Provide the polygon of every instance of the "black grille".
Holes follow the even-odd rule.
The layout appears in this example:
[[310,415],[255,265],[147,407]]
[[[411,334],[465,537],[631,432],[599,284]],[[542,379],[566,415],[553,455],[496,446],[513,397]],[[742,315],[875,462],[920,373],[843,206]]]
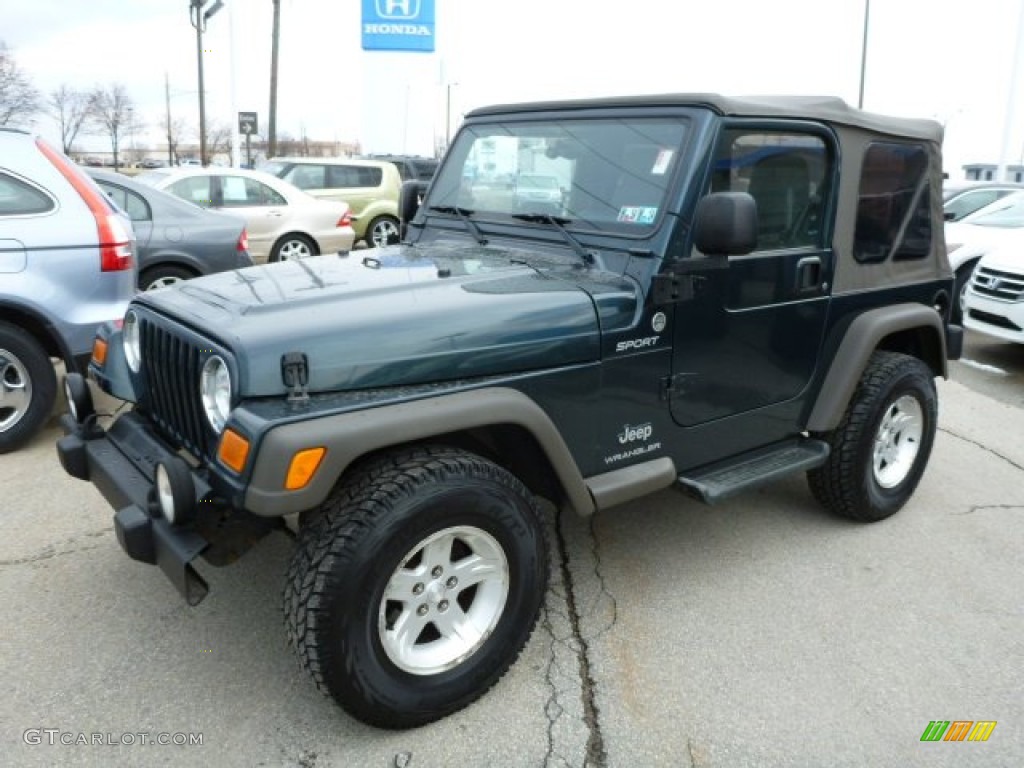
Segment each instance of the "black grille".
[[208,456],[209,438],[199,392],[200,355],[198,348],[147,319],[140,317],[142,357],[142,370],[145,380],[150,415],[157,428],[169,439],[199,457]]
[[1007,318],[999,315],[975,309],[968,309],[969,317],[984,323],[1009,330],[1016,331],[1023,330]]

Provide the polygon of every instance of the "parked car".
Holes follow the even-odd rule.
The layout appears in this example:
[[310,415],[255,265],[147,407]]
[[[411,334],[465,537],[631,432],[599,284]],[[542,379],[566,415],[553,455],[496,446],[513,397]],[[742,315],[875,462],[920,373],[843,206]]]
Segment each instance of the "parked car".
[[410,180],[429,182],[433,177],[440,162],[438,159],[419,156],[381,154],[366,155],[366,159],[387,161],[393,163],[397,168],[403,182]]
[[1019,247],[999,247],[985,254],[978,263],[965,298],[965,315],[964,322],[967,328],[1003,340],[1024,344],[1024,251]]
[[515,203],[518,210],[529,212],[558,214],[562,212],[563,193],[555,176],[523,173],[517,176],[515,182]]
[[1024,189],[1004,195],[993,202],[956,222],[948,221],[945,225],[945,236],[948,259],[956,275],[956,300],[954,304],[954,321],[959,321],[963,316],[967,288],[971,281],[971,277],[980,259],[988,252],[996,248],[1008,248],[1024,256]]
[[138,286],[141,291],[160,288],[201,275],[251,266],[253,262],[248,250],[248,239],[244,219],[235,215],[204,209],[161,190],[138,182],[122,174],[90,169],[89,174],[101,188],[132,220],[137,240]]
[[947,182],[943,187],[943,208],[946,221],[957,222],[1004,196],[1024,189],[1024,184],[1008,182]]
[[287,157],[274,159],[264,164],[261,169],[288,182],[322,200],[344,201],[350,206],[356,241],[364,241],[369,248],[397,242],[399,233],[398,200],[402,182],[399,172],[393,163],[380,160],[365,160],[349,158],[299,158]]
[[50,415],[56,396],[56,375],[51,358],[62,360],[69,372],[84,370],[93,348],[96,326],[122,316],[136,288],[135,245],[131,223],[74,162],[44,141],[22,131],[0,128],[0,453],[12,451],[30,439]]
[[255,262],[280,261],[351,250],[355,238],[348,204],[314,198],[292,185],[267,173],[243,169],[206,167],[149,170],[135,177],[138,181],[166,191],[201,207],[227,211],[241,216],[246,222],[250,254]]

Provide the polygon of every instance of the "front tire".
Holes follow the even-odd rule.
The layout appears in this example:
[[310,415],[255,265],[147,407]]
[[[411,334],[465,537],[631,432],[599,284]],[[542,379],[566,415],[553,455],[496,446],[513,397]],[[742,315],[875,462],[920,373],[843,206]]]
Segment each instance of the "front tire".
[[878,521],[893,515],[908,501],[916,488],[929,459],[937,424],[937,399],[932,371],[920,359],[897,353],[877,351],[872,355],[842,420],[836,430],[815,436],[827,441],[832,451],[824,466],[808,472],[809,486],[816,499],[833,512],[860,521]]
[[546,536],[539,509],[529,491],[503,468],[472,454],[445,448],[432,447],[402,450],[373,460],[344,480],[302,530],[289,569],[283,604],[289,640],[319,688],[355,717],[371,725],[402,729],[428,723],[465,707],[493,686],[519,655],[534,628],[546,591],[549,567]]
[[0,454],[16,450],[29,440],[40,428],[52,411],[56,396],[56,375],[51,361],[46,352],[36,340],[24,330],[6,323],[0,323]]

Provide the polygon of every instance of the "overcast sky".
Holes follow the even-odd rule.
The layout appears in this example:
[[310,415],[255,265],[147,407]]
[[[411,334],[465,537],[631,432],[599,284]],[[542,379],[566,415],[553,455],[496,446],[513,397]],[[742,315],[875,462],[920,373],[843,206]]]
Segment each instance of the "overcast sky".
[[[315,139],[360,141],[366,151],[431,153],[434,139],[445,134],[450,94],[453,131],[461,114],[478,105],[529,100],[657,92],[712,91],[732,95],[775,93],[828,94],[857,104],[865,0],[635,0],[614,4],[585,0],[437,0],[437,52],[428,54],[361,51],[359,0],[281,0],[282,27],[278,130]],[[883,113],[934,118],[946,124],[947,170],[957,178],[964,162],[998,162],[1001,151],[1023,0],[871,0],[864,108]],[[164,110],[164,74],[170,78],[172,113],[197,126],[196,43],[185,0],[3,0],[1,35],[26,73],[44,93],[63,83],[82,88],[121,81],[128,89],[151,130],[136,142],[155,141]],[[258,111],[261,132],[266,133],[269,90],[272,0],[224,0],[226,7],[208,24],[205,59],[208,121],[235,122],[235,110]],[[1024,151],[1024,109],[1020,107],[1008,141],[1010,162],[1021,162]],[[50,119],[40,116],[35,130],[55,137]]]

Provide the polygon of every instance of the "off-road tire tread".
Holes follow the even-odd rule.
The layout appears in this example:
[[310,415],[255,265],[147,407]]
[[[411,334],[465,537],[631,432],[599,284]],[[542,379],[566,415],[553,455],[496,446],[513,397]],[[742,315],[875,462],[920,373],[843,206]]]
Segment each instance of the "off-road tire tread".
[[[496,464],[466,452],[441,446],[419,446],[400,449],[377,457],[345,474],[334,490],[298,534],[296,547],[288,568],[283,595],[284,614],[288,641],[297,654],[302,667],[308,672],[321,692],[332,697],[316,647],[315,636],[321,621],[319,606],[330,591],[328,576],[336,562],[352,558],[368,530],[382,517],[388,515],[397,499],[427,482],[468,474],[495,481],[527,500],[532,513],[537,519],[544,570],[542,591],[546,592],[550,569],[547,529],[536,500],[520,481]],[[381,719],[375,712],[352,707],[348,702],[340,702],[344,708],[365,722],[387,728],[404,728],[438,719],[450,712],[440,712],[428,719]],[[458,709],[470,704],[492,688],[516,661],[537,626],[535,616],[527,635],[491,683],[460,703]]]
[[[890,381],[910,375],[922,375],[928,383],[932,381],[931,371],[917,358],[900,353],[877,351],[872,354],[840,423],[833,431],[813,435],[828,442],[831,452],[825,465],[807,473],[808,484],[814,498],[833,513],[858,521],[871,522],[883,519],[870,511],[863,490],[865,468],[857,459],[865,434],[877,412],[878,403]],[[930,451],[930,445],[922,445],[923,456],[919,455],[918,460],[924,460]]]

